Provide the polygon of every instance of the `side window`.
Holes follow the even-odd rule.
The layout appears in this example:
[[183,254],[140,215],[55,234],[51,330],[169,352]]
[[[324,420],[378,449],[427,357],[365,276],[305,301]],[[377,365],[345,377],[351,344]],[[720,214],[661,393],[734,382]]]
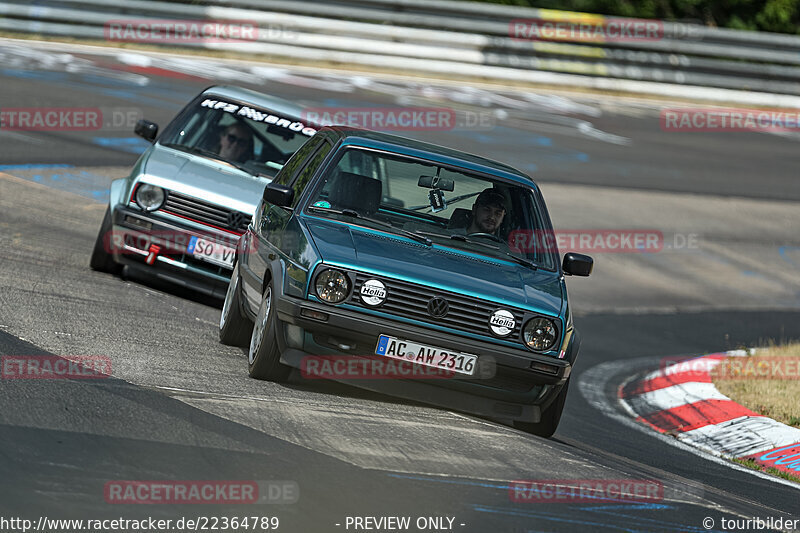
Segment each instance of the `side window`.
[[292,186],[294,190],[294,198],[292,208],[296,207],[303,192],[313,176],[332,148],[331,144],[327,142],[323,143],[309,161],[307,165],[299,173]]
[[275,177],[274,182],[281,185],[288,185],[291,181],[297,171],[311,154],[318,148],[320,144],[324,142],[323,137],[315,136],[310,139],[302,146],[298,150],[287,162]]
[[[373,154],[357,150],[347,149],[336,166],[327,176],[320,190],[320,198],[327,199],[331,190],[338,182],[337,178],[341,172],[348,172],[378,179],[384,176],[384,168],[377,164],[378,159]],[[388,183],[383,186],[388,188]]]

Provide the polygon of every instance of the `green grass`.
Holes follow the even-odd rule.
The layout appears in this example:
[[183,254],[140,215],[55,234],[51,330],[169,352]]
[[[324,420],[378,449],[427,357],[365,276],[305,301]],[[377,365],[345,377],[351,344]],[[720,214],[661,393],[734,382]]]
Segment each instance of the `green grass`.
[[763,472],[781,478],[800,484],[800,477],[774,467],[764,467],[751,458],[746,459],[736,458],[732,458],[733,462],[750,469]]
[[724,371],[740,368],[744,365],[757,365],[759,361],[774,361],[784,357],[787,363],[781,367],[796,373],[800,359],[800,343],[788,343],[783,345],[773,344],[746,357],[731,357],[723,361],[712,374],[713,383],[720,392],[735,402],[748,408],[759,414],[769,417],[789,426],[800,427],[800,404],[797,400],[800,396],[800,381],[795,374],[785,375],[766,376],[768,379],[746,374],[733,375],[733,371]]

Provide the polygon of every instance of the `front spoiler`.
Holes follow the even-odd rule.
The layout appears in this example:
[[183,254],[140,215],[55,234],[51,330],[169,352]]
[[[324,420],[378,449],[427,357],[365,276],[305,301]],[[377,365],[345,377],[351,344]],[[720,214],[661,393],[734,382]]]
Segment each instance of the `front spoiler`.
[[[278,336],[282,362],[294,368],[302,369],[303,359],[311,355],[337,355],[363,357],[374,351],[379,333],[418,342],[489,357],[497,366],[497,374],[501,370],[518,381],[525,380],[530,383],[530,391],[505,390],[496,382],[484,381],[480,378],[444,379],[332,379],[361,388],[504,421],[540,422],[542,411],[550,405],[566,382],[572,369],[569,361],[510,349],[490,343],[437,332],[435,341],[430,330],[311,301],[284,297],[275,300],[277,317],[284,325]],[[286,324],[302,328],[306,340],[303,346],[291,346],[287,343]],[[329,336],[353,346],[357,353],[343,351],[316,343],[316,339]],[[546,362],[558,370],[554,376],[530,369],[531,361]],[[323,322],[302,316],[301,309],[310,309],[328,314],[328,320]]]
[[[210,264],[207,265],[187,259],[185,245],[192,236],[222,241],[227,245],[235,247],[238,240],[237,236],[209,228],[207,232],[202,232],[157,218],[145,213],[122,206],[117,206],[112,213],[112,238],[116,237],[111,252],[115,262],[125,265],[143,275],[156,277],[174,284],[188,288],[216,298],[224,298],[230,278],[231,269]],[[163,250],[152,259],[152,264],[148,264],[149,248],[150,244],[158,244],[163,246]],[[134,243],[126,244],[121,235],[133,236]],[[146,230],[136,223],[145,223],[151,226]],[[157,237],[167,235],[174,237],[172,241]]]

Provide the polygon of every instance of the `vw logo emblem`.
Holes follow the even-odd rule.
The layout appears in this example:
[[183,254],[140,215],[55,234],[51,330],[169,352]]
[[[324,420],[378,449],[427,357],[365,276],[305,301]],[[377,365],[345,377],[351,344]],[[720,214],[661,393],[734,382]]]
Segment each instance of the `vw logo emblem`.
[[449,304],[447,300],[443,298],[439,297],[435,297],[428,301],[427,306],[427,311],[432,317],[439,318],[446,316],[449,310]]
[[246,220],[246,216],[242,213],[237,211],[231,211],[228,215],[227,220],[228,224],[231,228],[235,228],[237,229],[241,227]]

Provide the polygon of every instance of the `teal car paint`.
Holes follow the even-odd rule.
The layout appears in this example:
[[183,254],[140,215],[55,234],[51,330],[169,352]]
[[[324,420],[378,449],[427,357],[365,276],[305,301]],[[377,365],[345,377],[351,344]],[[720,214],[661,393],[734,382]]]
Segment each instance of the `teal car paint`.
[[496,419],[541,436],[551,436],[559,422],[580,343],[568,303],[565,275],[588,276],[593,259],[573,252],[560,256],[555,246],[520,247],[515,235],[551,235],[553,230],[541,193],[530,177],[504,164],[439,146],[376,132],[334,126],[323,128],[296,153],[265,188],[252,221],[239,245],[220,321],[220,341],[247,347],[249,374],[256,378],[283,381],[296,369],[307,374],[310,360],[329,357],[371,362],[388,360],[418,368],[451,371],[447,379],[383,379],[345,374],[325,376],[360,387]]

